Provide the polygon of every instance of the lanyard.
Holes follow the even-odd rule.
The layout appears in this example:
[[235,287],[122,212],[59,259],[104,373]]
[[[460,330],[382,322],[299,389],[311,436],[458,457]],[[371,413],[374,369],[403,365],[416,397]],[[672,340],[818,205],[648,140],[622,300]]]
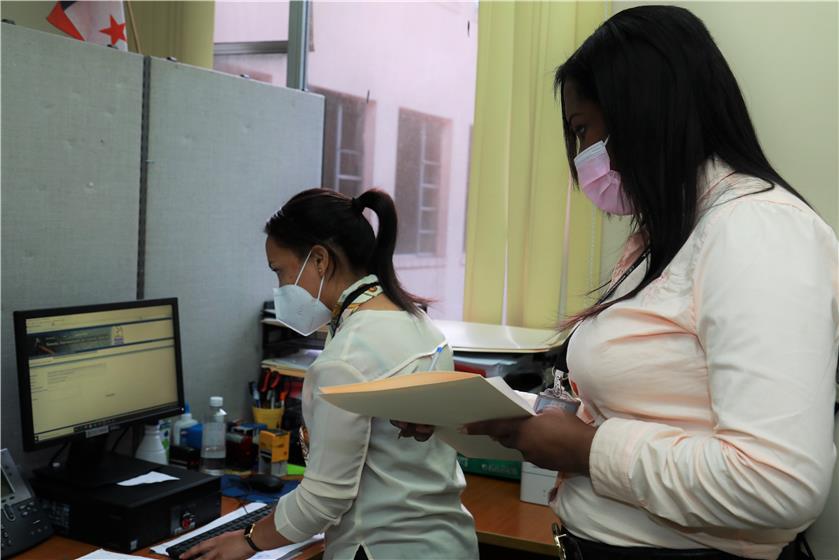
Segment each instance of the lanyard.
[[[611,285],[604,295],[599,298],[595,305],[599,305],[609,299],[632,272],[646,259],[650,252],[650,248],[646,248],[633,263],[628,269],[626,269],[616,282]],[[566,378],[568,373],[567,356],[570,339],[579,327],[581,323],[578,323],[562,344],[557,355],[554,365],[554,369],[566,372]]]
[[621,283],[645,260],[650,253],[650,249],[646,248],[633,263],[628,269],[626,269],[616,282],[609,288],[605,294],[598,299],[597,304],[603,303],[610,297],[613,295]]
[[344,313],[351,304],[369,289],[379,286],[379,281],[368,283],[360,286],[347,295],[337,313],[332,320],[330,324],[330,328],[333,335],[337,331]]

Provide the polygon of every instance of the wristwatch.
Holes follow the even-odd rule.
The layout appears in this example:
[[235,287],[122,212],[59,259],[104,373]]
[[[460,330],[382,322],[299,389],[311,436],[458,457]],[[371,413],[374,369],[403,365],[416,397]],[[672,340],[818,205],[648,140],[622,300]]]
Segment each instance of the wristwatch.
[[244,537],[249,546],[256,552],[264,551],[256,545],[252,539],[252,534],[255,528],[256,523],[251,523],[246,529],[244,533]]

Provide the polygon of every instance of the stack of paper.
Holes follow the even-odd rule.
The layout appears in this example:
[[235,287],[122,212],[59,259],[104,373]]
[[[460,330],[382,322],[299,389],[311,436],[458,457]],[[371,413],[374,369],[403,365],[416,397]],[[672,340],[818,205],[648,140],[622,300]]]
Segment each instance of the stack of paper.
[[478,375],[460,372],[424,372],[369,382],[321,388],[323,398],[335,406],[357,414],[400,421],[437,426],[434,435],[467,457],[506,460],[523,460],[520,451],[507,448],[485,436],[471,436],[460,432],[459,428],[464,424],[486,420],[521,417],[535,414],[531,406],[499,377],[488,379]]
[[124,554],[103,549],[100,548],[90,553],[80,557],[76,560],[136,560],[140,559],[153,560],[146,556],[137,556]]
[[513,353],[534,353],[547,352],[561,343],[562,339],[555,330],[547,329],[539,329],[457,321],[435,320],[434,322],[443,333],[454,352]]
[[303,349],[295,353],[281,358],[270,358],[262,360],[261,366],[285,372],[295,372],[304,373],[320,355],[321,350],[307,349]]

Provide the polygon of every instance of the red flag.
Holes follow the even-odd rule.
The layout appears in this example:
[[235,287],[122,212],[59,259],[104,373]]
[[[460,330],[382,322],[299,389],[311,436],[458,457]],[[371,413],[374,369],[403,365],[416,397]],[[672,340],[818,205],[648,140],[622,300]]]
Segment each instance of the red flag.
[[47,19],[50,24],[66,34],[79,40],[110,46],[123,50],[127,50],[127,36],[123,5],[121,1],[60,1],[56,3]]

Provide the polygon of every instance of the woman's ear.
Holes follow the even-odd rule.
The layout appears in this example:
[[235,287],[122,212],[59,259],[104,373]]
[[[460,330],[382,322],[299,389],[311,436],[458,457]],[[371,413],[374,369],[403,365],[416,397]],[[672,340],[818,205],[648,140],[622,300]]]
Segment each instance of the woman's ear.
[[314,261],[315,267],[319,277],[323,277],[327,272],[331,263],[330,255],[326,248],[322,245],[313,245],[311,259]]

